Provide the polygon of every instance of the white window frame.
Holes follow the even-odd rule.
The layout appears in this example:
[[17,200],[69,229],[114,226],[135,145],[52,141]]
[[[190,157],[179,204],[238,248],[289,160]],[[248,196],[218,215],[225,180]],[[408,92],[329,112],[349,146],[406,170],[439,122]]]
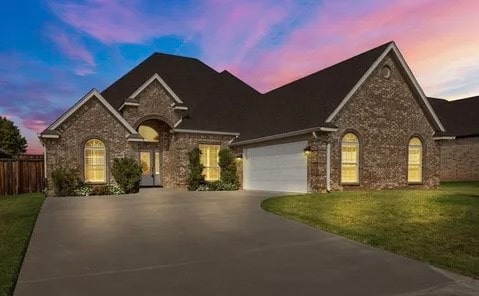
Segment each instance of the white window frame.
[[[104,142],[99,139],[93,138],[85,142],[83,149],[84,163],[84,177],[85,183],[96,184],[101,184],[106,183],[106,148]],[[91,166],[87,165],[87,151],[100,151],[100,150],[104,152],[103,155],[103,179],[101,180],[89,180],[87,179],[87,175],[88,167],[92,167]],[[93,141],[93,140],[98,141],[104,145],[101,147],[87,147],[88,142]],[[92,165],[95,166],[100,166],[98,165]]]
[[[422,184],[423,180],[423,142],[420,137],[415,136],[411,137],[408,143],[408,150],[407,171],[407,180],[408,184]],[[418,165],[419,173],[419,180],[415,180],[411,181],[410,178],[410,165],[411,167],[410,160],[410,152],[412,147],[417,148],[419,148],[419,163],[413,165]],[[414,139],[418,140],[420,144],[411,144],[411,143]]]
[[[204,144],[199,144],[199,148],[202,153],[203,153],[202,146],[207,147],[208,150],[211,146],[214,146],[218,148],[217,159],[218,166],[206,166],[203,162],[202,164],[204,168],[204,171],[212,168],[215,169],[215,167],[218,171],[218,178],[216,179],[207,179],[207,174],[203,174],[205,175],[205,181],[216,181],[220,180],[220,175],[221,173],[219,165],[219,152],[221,148],[221,145],[217,144],[210,144],[202,143]],[[207,160],[206,163],[209,163],[209,158],[210,154],[208,153],[206,153]]]
[[[341,184],[346,185],[355,185],[359,184],[360,180],[359,171],[359,166],[360,158],[359,160],[360,152],[360,146],[359,137],[353,132],[346,132],[341,139]],[[357,180],[352,182],[348,181],[343,181],[343,164],[345,164],[349,165],[354,164],[356,167],[356,174]],[[357,146],[356,147],[356,161],[354,162],[346,162],[343,158],[343,146],[344,144]],[[347,135],[349,135],[350,134],[354,135],[357,140],[356,142],[346,142],[345,139]]]

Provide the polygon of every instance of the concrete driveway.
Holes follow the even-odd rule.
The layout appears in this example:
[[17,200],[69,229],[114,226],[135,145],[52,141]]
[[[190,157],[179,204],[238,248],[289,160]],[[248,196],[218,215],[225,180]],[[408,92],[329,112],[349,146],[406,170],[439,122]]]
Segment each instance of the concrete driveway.
[[275,194],[264,192],[188,192],[145,188],[140,194],[116,197],[64,198],[48,198],[43,206],[30,243],[15,291],[15,295],[432,295],[472,295],[477,292],[477,282],[432,268],[425,264],[332,235],[263,211],[259,206],[261,200]]

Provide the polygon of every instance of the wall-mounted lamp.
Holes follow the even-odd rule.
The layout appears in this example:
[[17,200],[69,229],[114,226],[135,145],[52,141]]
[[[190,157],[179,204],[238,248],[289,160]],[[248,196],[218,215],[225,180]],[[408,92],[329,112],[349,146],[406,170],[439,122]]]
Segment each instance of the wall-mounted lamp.
[[243,154],[236,154],[235,157],[236,161],[241,161],[243,156],[241,155]]
[[309,145],[307,146],[303,149],[305,155],[309,155],[311,152],[311,148]]

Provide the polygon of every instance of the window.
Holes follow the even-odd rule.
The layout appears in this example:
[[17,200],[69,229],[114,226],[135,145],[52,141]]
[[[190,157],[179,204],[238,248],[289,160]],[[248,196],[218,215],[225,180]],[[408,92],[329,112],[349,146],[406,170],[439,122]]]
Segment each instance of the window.
[[84,164],[85,178],[85,182],[94,183],[106,183],[106,167],[105,146],[103,142],[97,139],[91,139],[86,142],[84,148]]
[[348,133],[342,138],[341,153],[341,183],[359,183],[359,144],[358,137],[353,133]]
[[156,142],[160,141],[159,140],[159,135],[157,131],[153,128],[146,125],[140,125],[138,129],[139,134],[147,141]]
[[408,183],[422,183],[422,143],[420,139],[414,136],[409,142],[408,151]]
[[200,158],[201,163],[204,167],[203,173],[206,181],[214,181],[219,180],[220,171],[219,170],[219,158],[218,154],[220,149],[220,145],[213,145],[199,144],[199,148],[201,152],[201,160]]

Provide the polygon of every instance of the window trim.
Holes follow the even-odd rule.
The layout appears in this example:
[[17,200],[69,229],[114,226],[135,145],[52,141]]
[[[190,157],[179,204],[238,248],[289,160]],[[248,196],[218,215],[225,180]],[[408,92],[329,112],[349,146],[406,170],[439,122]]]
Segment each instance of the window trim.
[[[104,140],[98,137],[93,137],[84,141],[83,146],[83,178],[85,183],[90,184],[106,184],[107,182],[107,152],[106,145]],[[87,168],[86,159],[87,161],[86,152],[88,150],[104,150],[103,168],[104,166],[103,181],[97,181],[99,180],[92,181],[88,181],[87,178]],[[101,142],[104,146],[101,148],[96,148],[86,147],[87,143],[92,140],[96,140]]]
[[[409,138],[407,146],[407,170],[406,177],[408,186],[409,185],[419,185],[423,184],[424,177],[423,174],[424,144],[423,138],[418,135],[414,135]],[[420,181],[410,181],[409,178],[409,170],[410,148],[411,146],[418,147],[420,147],[419,171]],[[411,141],[415,138],[420,141],[420,145],[411,145]]]
[[[137,131],[140,136],[143,137],[144,141],[144,142],[153,143],[159,143],[160,141],[160,133],[154,128],[148,125],[142,123],[137,127]],[[146,137],[140,133],[140,128],[143,128],[141,127],[147,128],[153,130],[156,134],[158,138],[158,140],[144,138]]]
[[[360,185],[360,155],[361,157],[360,150],[360,138],[357,132],[352,130],[348,130],[343,133],[343,134],[340,139],[340,183],[341,185],[350,186],[355,186]],[[357,148],[356,155],[356,169],[357,181],[351,182],[347,182],[343,181],[343,156],[342,158],[343,150],[343,141],[346,135],[349,135],[347,134],[352,134],[357,138],[357,142],[356,144]],[[352,163],[347,163],[350,164]]]
[[203,166],[205,171],[205,169],[213,168],[217,168],[218,170],[218,178],[214,180],[210,180],[206,179],[206,175],[204,175],[205,177],[205,181],[212,182],[219,181],[221,177],[221,169],[219,165],[219,151],[221,150],[221,144],[217,143],[200,143],[199,142],[198,147],[202,153],[203,153],[201,150],[201,146],[218,146],[217,162],[218,164],[216,167],[205,166],[201,161],[201,156],[200,158],[200,162]]

